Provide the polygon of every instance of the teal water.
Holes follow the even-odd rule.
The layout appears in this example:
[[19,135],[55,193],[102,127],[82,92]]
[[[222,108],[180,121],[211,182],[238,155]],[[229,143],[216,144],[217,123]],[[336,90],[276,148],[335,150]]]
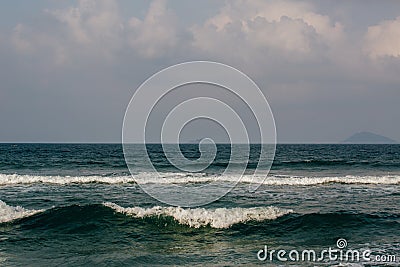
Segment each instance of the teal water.
[[[349,264],[343,261],[325,259],[321,262],[297,261],[282,262],[275,255],[271,261],[259,261],[256,253],[265,246],[274,250],[309,249],[319,250],[335,246],[338,238],[345,238],[348,244],[347,249],[371,250],[373,258],[378,255],[396,255],[396,262],[380,264],[398,266],[400,257],[400,145],[278,145],[275,160],[269,176],[255,193],[249,192],[246,180],[238,184],[236,188],[217,201],[203,207],[193,208],[170,207],[148,196],[135,181],[138,177],[152,176],[151,170],[140,169],[142,157],[137,159],[137,172],[132,178],[126,166],[121,145],[115,144],[0,144],[0,266],[78,266],[209,265],[228,266],[233,264],[278,266],[290,264],[297,266]],[[162,175],[163,183],[190,185],[200,184],[217,175],[228,165],[230,145],[218,145],[217,159],[204,172],[193,174],[181,172],[169,164],[165,158],[159,145],[151,145],[149,149],[157,169]],[[187,158],[195,160],[200,155],[196,145],[183,145],[181,149]],[[253,145],[250,160],[247,166],[247,176],[257,167],[258,147]],[[373,266],[378,264],[360,260],[351,264]],[[225,177],[221,181],[221,187],[227,181],[236,177]]]

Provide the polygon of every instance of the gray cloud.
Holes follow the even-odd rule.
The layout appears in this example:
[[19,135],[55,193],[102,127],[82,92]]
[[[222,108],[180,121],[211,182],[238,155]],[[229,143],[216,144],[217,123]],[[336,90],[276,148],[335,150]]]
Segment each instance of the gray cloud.
[[[119,142],[124,110],[135,89],[149,76],[167,66],[189,60],[212,60],[230,64],[252,77],[267,96],[276,118],[279,140],[283,142],[337,142],[357,131],[368,130],[400,140],[400,128],[396,120],[400,111],[397,102],[400,98],[400,53],[399,24],[400,6],[390,2],[380,3],[379,12],[370,18],[359,13],[353,21],[349,11],[364,5],[360,2],[340,4],[292,1],[232,1],[218,4],[218,9],[203,8],[202,16],[193,16],[174,2],[154,1],[140,9],[145,11],[140,15],[132,11],[133,16],[123,8],[132,7],[122,2],[102,0],[98,1],[78,1],[76,5],[64,7],[43,6],[36,19],[21,19],[9,30],[0,30],[0,78],[2,82],[0,93],[0,122],[2,126],[0,141]],[[202,5],[215,6],[215,2],[192,5]]]

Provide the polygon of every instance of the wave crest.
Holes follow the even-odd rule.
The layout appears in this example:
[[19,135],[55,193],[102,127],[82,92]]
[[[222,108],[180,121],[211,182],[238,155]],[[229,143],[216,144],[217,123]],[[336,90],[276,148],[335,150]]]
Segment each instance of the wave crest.
[[11,206],[7,205],[4,201],[0,200],[0,223],[3,223],[8,222],[26,217],[28,217],[40,212],[42,212],[45,210],[32,210],[26,209],[20,206]]
[[81,176],[49,176],[29,175],[7,174],[0,174],[0,185],[5,185],[28,184],[42,183],[49,184],[57,184],[61,185],[77,183],[82,183],[80,184],[89,183],[99,183],[112,184],[131,183],[135,183],[135,179],[130,176]]
[[137,183],[151,184],[149,183],[159,184],[174,184],[197,183],[220,182],[235,182],[239,180],[240,183],[256,183],[266,185],[281,185],[298,186],[317,185],[330,183],[349,184],[371,184],[375,185],[384,184],[389,185],[400,184],[400,175],[372,176],[353,176],[323,177],[307,177],[285,176],[258,176],[246,175],[242,176],[228,175],[221,176],[213,175],[209,175],[202,173],[164,173],[161,177],[156,173],[140,173],[134,176],[54,176],[21,175],[15,174],[0,174],[0,186],[5,185],[32,184],[40,183],[64,185],[69,184],[81,184],[92,183],[115,184]]
[[103,205],[123,214],[137,218],[168,216],[171,217],[180,224],[195,228],[201,228],[199,227],[209,226],[213,228],[228,228],[235,224],[241,223],[245,223],[249,221],[256,221],[273,220],[285,215],[293,212],[293,210],[287,209],[283,209],[276,207],[263,207],[241,208],[220,208],[214,209],[196,208],[192,209],[188,208],[186,209],[179,207],[163,207],[157,206],[150,208],[133,207],[125,208],[111,202],[105,202]]

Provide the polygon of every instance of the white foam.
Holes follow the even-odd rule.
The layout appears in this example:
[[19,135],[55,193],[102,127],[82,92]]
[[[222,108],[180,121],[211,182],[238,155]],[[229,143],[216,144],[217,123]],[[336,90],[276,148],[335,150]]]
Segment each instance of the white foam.
[[264,179],[259,178],[254,179],[250,176],[243,176],[240,182],[247,182],[249,183],[258,181],[265,185],[285,185],[298,186],[317,185],[330,183],[353,184],[372,184],[376,185],[381,184],[400,184],[400,176],[350,176],[328,177],[268,177]]
[[372,176],[349,176],[327,177],[296,177],[292,176],[286,177],[279,177],[271,176],[265,177],[261,176],[255,177],[251,175],[245,175],[241,177],[233,175],[213,176],[208,176],[202,173],[189,174],[185,173],[162,173],[160,177],[158,173],[144,172],[135,175],[134,177],[130,176],[49,176],[29,175],[7,174],[0,174],[0,185],[35,184],[35,183],[56,184],[62,185],[78,183],[82,184],[91,183],[117,184],[136,183],[173,184],[199,183],[218,182],[234,182],[238,181],[242,183],[255,183],[267,185],[274,185],[278,186],[282,185],[297,186],[317,185],[331,183],[354,184],[368,184],[377,185],[382,184],[391,185],[400,184],[400,175]]
[[32,210],[26,209],[20,206],[10,206],[8,205],[4,202],[0,200],[0,223],[9,222],[18,219],[31,216],[35,214],[44,211],[42,210]]
[[156,216],[167,216],[171,217],[179,223],[185,225],[195,228],[206,226],[209,226],[215,228],[228,228],[233,225],[239,223],[245,223],[249,221],[256,221],[273,220],[285,215],[293,212],[293,210],[286,209],[282,209],[275,207],[263,207],[241,208],[220,208],[214,209],[196,208],[192,209],[188,208],[186,209],[179,207],[164,207],[156,206],[151,208],[133,207],[124,208],[114,203],[108,202],[103,204],[104,206],[109,207],[120,213],[137,218],[142,218]]
[[28,184],[42,183],[51,184],[59,184],[61,185],[77,183],[100,183],[111,184],[130,183],[134,183],[135,179],[130,176],[119,176],[115,177],[99,176],[44,176],[34,175],[0,174],[0,185],[5,185]]
[[353,176],[331,177],[281,177],[267,176],[269,177],[262,176],[254,177],[250,175],[245,175],[241,177],[233,175],[229,175],[225,176],[191,176],[183,177],[179,176],[175,177],[168,177],[155,180],[154,177],[138,176],[136,178],[137,182],[142,183],[172,184],[196,183],[219,182],[234,182],[238,181],[242,183],[255,183],[267,185],[285,185],[298,186],[315,185],[331,183],[356,184],[400,184],[400,176]]

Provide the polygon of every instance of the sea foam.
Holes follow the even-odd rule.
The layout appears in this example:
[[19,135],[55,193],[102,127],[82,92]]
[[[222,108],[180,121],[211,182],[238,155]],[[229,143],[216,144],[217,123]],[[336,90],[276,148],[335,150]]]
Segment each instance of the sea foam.
[[91,183],[119,184],[124,183],[135,183],[135,179],[130,176],[115,176],[117,177],[110,176],[52,176],[30,175],[6,174],[0,174],[0,185],[28,184],[42,183],[49,184],[58,184],[62,185],[67,184],[82,183],[80,184]]
[[124,208],[114,203],[108,202],[102,204],[105,206],[111,208],[117,212],[137,218],[154,217],[166,216],[171,217],[180,224],[195,228],[207,226],[214,228],[228,228],[235,224],[244,223],[251,221],[256,221],[273,220],[285,215],[293,212],[293,210],[287,209],[283,209],[276,207],[262,207],[240,208],[218,208],[214,209],[196,208],[166,207],[155,206],[151,208],[133,207]]
[[10,206],[8,205],[4,202],[0,200],[0,223],[10,222],[11,221],[22,218],[31,216],[35,214],[44,211],[42,210],[32,210],[26,209],[20,206]]
[[316,185],[332,183],[343,184],[368,184],[377,185],[382,184],[393,185],[400,184],[400,176],[396,175],[376,176],[355,176],[321,177],[306,177],[284,176],[280,177],[274,176],[270,176],[266,177],[262,176],[254,177],[251,175],[238,176],[232,175],[224,175],[220,176],[200,174],[172,173],[162,173],[161,175],[149,172],[150,173],[140,173],[134,176],[56,176],[21,175],[15,174],[0,174],[0,186],[10,185],[43,183],[46,184],[57,184],[61,185],[72,184],[100,183],[109,184],[118,184],[135,183],[146,184],[150,183],[159,184],[177,184],[196,183],[225,182],[232,183],[236,182],[247,183],[255,183],[260,184],[281,186],[279,185],[299,186]]

